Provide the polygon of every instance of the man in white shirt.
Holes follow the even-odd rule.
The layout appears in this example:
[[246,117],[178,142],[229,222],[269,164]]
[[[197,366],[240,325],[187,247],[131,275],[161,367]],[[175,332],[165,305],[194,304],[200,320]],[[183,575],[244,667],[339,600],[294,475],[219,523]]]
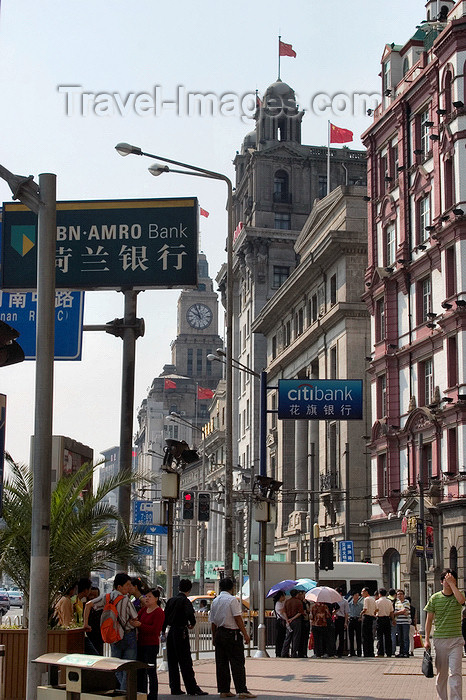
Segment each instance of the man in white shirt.
[[386,597],[387,593],[386,589],[382,588],[379,591],[379,597],[376,602],[377,608],[377,657],[383,657],[385,652],[387,657],[391,657],[393,652],[392,648],[391,629],[394,623],[394,612],[392,602]]
[[215,649],[216,672],[218,691],[221,697],[235,697],[234,693],[230,692],[231,675],[239,698],[256,698],[257,696],[249,692],[246,685],[246,678],[243,639],[247,644],[250,639],[243,622],[240,602],[233,594],[234,582],[229,578],[225,578],[220,581],[220,593],[212,602],[210,614],[213,642]]
[[362,625],[363,649],[364,657],[374,657],[374,646],[373,625],[376,614],[376,601],[370,594],[369,590],[366,588],[362,588],[362,595],[364,599],[364,603],[362,613]]

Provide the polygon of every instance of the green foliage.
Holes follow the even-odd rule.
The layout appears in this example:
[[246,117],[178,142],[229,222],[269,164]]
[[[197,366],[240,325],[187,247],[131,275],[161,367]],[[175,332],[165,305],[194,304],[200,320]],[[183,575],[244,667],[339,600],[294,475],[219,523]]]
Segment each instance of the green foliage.
[[[49,607],[51,611],[59,593],[76,580],[92,571],[103,571],[111,562],[139,572],[138,559],[138,547],[148,544],[143,535],[128,528],[123,524],[116,508],[103,501],[104,497],[119,486],[132,484],[140,477],[132,472],[121,473],[106,480],[93,492],[92,480],[96,466],[85,464],[74,475],[61,477],[52,493],[51,504],[49,594]],[[33,476],[29,468],[14,461],[6,454],[10,472],[4,485],[3,508],[4,527],[0,531],[0,573],[7,574],[29,600]],[[109,523],[119,523],[118,533],[115,537],[109,529]]]

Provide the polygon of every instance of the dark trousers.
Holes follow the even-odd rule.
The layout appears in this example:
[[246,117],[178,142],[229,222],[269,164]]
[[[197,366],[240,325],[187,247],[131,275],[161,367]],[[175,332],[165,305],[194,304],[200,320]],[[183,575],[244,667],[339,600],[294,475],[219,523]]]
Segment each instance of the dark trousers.
[[327,637],[327,627],[322,627],[312,626],[312,630],[314,642],[314,653],[316,657],[322,657],[324,653],[327,653],[327,647],[326,643]]
[[374,643],[373,630],[374,616],[366,615],[363,616],[362,628],[363,646],[364,657],[374,657]]
[[307,657],[308,647],[310,632],[310,624],[309,620],[303,620],[302,623],[301,636],[299,656],[303,658]]
[[180,671],[188,695],[197,689],[197,685],[194,673],[189,640],[188,627],[170,627],[166,642],[170,689],[173,694],[181,689],[180,678]]
[[138,683],[137,687],[138,693],[147,693],[148,679],[149,681],[149,687],[148,700],[158,700],[158,688],[157,665],[157,657],[159,649],[159,645],[149,645],[145,646],[138,646],[138,660],[149,665],[148,669],[138,669],[137,674],[137,679]]
[[377,618],[377,654],[382,657],[385,653],[389,658],[392,654],[392,645],[391,634],[392,622],[390,616],[382,616]]
[[244,653],[244,646],[243,637],[238,630],[231,630],[220,626],[216,631],[215,638],[215,654],[217,686],[219,693],[226,693],[230,692],[231,676],[237,693],[247,693]]
[[344,651],[345,639],[345,617],[337,615],[335,621],[335,632],[336,640],[338,641],[337,654],[340,657],[342,657]]
[[291,622],[287,630],[285,639],[282,650],[282,656],[288,657],[291,645],[291,657],[296,657],[299,655],[301,640],[302,623],[300,617]]
[[281,657],[283,645],[285,639],[286,633],[286,624],[284,620],[277,617],[275,627],[275,651],[276,657]]
[[361,629],[361,620],[357,618],[350,618],[348,623],[349,643],[349,652],[352,656],[355,655],[354,642],[354,638],[356,635],[356,643],[357,655],[361,657],[362,651],[362,645],[361,638],[362,640]]

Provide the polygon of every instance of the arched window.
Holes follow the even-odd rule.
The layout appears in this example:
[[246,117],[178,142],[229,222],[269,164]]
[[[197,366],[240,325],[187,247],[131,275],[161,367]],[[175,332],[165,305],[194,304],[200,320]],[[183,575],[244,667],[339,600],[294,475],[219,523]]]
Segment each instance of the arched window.
[[452,82],[453,78],[450,70],[445,72],[444,81],[444,107],[447,113],[450,114],[452,110]]
[[452,570],[457,571],[458,569],[458,554],[457,549],[454,545],[450,548],[449,561],[449,566]]
[[289,203],[290,199],[289,194],[289,177],[287,172],[283,170],[277,170],[274,176],[274,187],[273,198],[274,202]]
[[403,71],[403,76],[405,76],[409,69],[409,58],[407,57],[406,56],[403,62],[403,66],[402,73]]
[[400,553],[395,549],[391,548],[386,551],[384,555],[384,578],[388,583],[388,588],[400,588]]

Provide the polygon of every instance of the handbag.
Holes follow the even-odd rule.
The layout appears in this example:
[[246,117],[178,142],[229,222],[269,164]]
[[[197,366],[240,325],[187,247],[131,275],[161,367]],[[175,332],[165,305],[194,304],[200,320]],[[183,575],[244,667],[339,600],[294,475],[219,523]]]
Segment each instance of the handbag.
[[309,638],[308,647],[309,650],[313,650],[314,648],[314,637],[312,632],[311,630]]
[[414,647],[414,649],[423,648],[423,640],[421,635],[419,634],[421,633],[415,633],[413,637]]
[[434,676],[432,658],[430,650],[425,649],[422,664],[422,673],[428,678],[433,678]]

